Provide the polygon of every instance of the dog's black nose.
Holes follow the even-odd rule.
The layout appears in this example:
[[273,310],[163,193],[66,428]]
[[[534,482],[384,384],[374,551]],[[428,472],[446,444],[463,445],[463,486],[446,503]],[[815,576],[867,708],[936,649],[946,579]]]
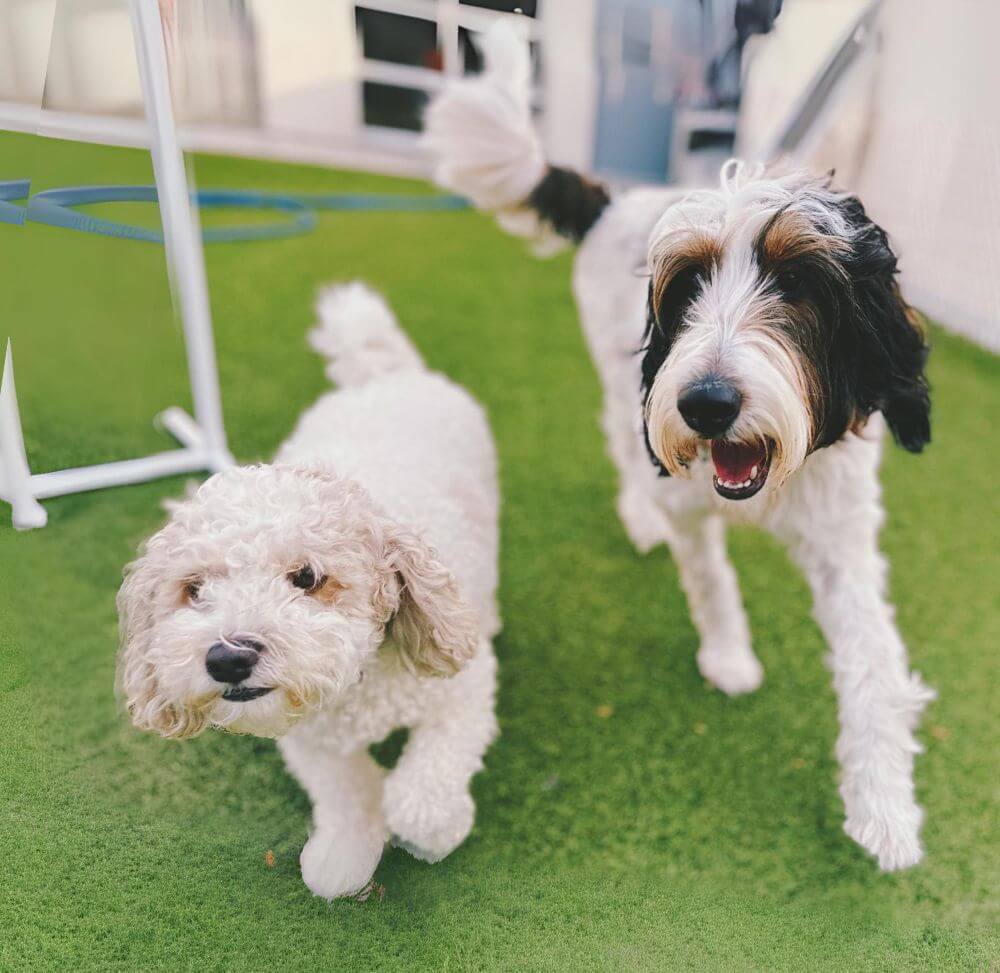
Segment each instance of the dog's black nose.
[[218,642],[211,646],[206,655],[206,668],[210,676],[216,681],[225,683],[236,684],[248,678],[257,662],[263,647],[260,643],[250,639],[242,639],[229,642]]
[[678,397],[678,409],[687,425],[703,437],[710,438],[720,435],[730,427],[737,417],[740,411],[742,400],[741,394],[731,383],[713,376],[693,383],[683,390]]

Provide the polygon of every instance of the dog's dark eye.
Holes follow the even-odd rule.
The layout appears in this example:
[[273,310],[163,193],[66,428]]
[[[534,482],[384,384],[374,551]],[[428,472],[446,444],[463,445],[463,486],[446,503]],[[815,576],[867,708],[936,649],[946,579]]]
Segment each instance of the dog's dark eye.
[[803,290],[803,281],[799,274],[790,270],[786,270],[780,272],[777,276],[776,281],[778,286],[786,297],[795,297],[800,296]]
[[657,317],[662,329],[677,321],[685,310],[698,296],[706,284],[706,273],[701,267],[694,266],[683,269],[677,273],[664,289]]
[[199,600],[203,583],[202,578],[190,578],[183,583],[182,590],[182,597],[185,602],[189,604],[194,604]]
[[310,565],[306,565],[289,574],[289,579],[293,586],[302,590],[308,593],[312,593],[321,588],[326,580],[325,576],[317,575]]
[[677,298],[687,303],[694,300],[704,288],[706,281],[706,274],[704,270],[698,267],[692,267],[678,274],[675,280],[677,286],[675,290]]

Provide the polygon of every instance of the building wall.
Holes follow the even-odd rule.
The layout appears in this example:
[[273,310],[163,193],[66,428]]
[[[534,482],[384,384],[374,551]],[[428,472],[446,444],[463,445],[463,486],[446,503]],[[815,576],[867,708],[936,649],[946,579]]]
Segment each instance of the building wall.
[[[1000,5],[993,0],[959,0],[945,5],[933,0],[883,0],[877,43],[847,76],[800,153],[800,161],[818,170],[836,168],[838,183],[859,193],[871,214],[887,229],[900,259],[902,289],[910,302],[952,329],[1000,352],[1000,141],[1000,59],[996,54],[996,39],[1000,34]],[[868,5],[868,0],[788,0],[773,35],[757,39],[750,61],[740,129],[739,152],[750,158],[762,158],[806,85],[856,18]]]
[[996,50],[1000,32],[1000,5],[993,0],[955,0],[947,5],[928,0],[887,0],[883,49],[873,101],[875,116],[858,186],[874,215],[887,227],[900,255],[903,289],[909,300],[945,325],[1000,352],[1000,59]]

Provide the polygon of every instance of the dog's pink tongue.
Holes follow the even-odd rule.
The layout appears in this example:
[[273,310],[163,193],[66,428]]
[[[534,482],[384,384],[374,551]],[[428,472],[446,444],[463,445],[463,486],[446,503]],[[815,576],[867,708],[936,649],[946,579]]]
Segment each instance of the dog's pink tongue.
[[741,483],[752,477],[753,466],[759,467],[766,461],[766,449],[763,443],[750,444],[712,441],[711,452],[716,474],[719,479],[731,483]]

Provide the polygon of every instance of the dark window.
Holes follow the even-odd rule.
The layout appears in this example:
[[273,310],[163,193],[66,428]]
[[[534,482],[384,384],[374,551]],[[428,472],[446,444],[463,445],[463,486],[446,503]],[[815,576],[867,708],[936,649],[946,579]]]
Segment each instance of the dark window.
[[711,130],[696,130],[691,131],[689,138],[689,148],[693,151],[704,149],[732,150],[734,143],[734,132]]
[[459,46],[462,58],[464,72],[470,74],[479,74],[483,68],[483,56],[474,42],[476,34],[464,27],[459,27]]
[[511,13],[519,11],[525,15],[531,17],[537,17],[538,0],[460,0],[460,4]]
[[[468,74],[479,74],[483,69],[483,57],[475,42],[478,37],[478,32],[471,31],[464,27],[459,27],[459,46],[462,58],[464,72]],[[535,42],[530,42],[533,70],[533,80],[535,84],[539,84],[541,79],[541,60],[539,55],[538,46]]]
[[378,60],[441,71],[441,55],[438,47],[436,24],[431,21],[358,7],[355,12],[356,24],[361,40],[363,54],[366,59]]
[[420,131],[422,127],[422,113],[428,97],[426,92],[416,89],[374,82],[364,81],[362,89],[364,124],[416,131]]

